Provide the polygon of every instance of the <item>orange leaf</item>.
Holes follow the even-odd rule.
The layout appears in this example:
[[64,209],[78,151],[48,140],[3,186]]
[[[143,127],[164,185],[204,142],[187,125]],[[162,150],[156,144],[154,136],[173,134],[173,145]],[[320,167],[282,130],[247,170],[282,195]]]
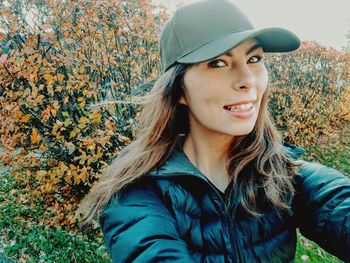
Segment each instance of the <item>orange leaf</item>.
[[82,66],[79,68],[79,71],[82,75],[85,71],[85,68],[86,67]]
[[44,96],[43,95],[39,95],[34,101],[35,103],[39,103],[43,100]]
[[0,64],[4,64],[6,61],[8,56],[6,55],[8,54],[3,54],[2,56],[1,54],[0,60]]
[[30,137],[31,139],[31,143],[34,144],[38,142],[40,142],[41,138],[36,129],[32,129],[32,133]]
[[82,100],[79,104],[79,107],[82,108],[85,106],[86,102],[84,99],[83,102]]
[[21,118],[21,122],[24,123],[28,122],[29,118],[30,120],[30,115],[28,114],[26,115]]
[[44,74],[43,77],[46,81],[51,82],[53,82],[53,76],[50,74]]
[[64,75],[59,73],[56,75],[58,81],[61,82],[65,81],[64,80]]

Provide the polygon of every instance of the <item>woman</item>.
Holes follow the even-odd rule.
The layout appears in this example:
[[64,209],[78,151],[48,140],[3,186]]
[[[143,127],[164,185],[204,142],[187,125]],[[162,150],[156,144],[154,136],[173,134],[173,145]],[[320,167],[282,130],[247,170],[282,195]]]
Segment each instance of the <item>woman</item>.
[[292,262],[295,256],[296,242],[296,228],[300,228],[301,233],[341,259],[350,261],[350,200],[350,181],[337,171],[318,164],[303,162],[298,159],[304,150],[283,142],[268,114],[268,74],[262,59],[265,52],[285,52],[299,48],[300,40],[292,33],[282,28],[254,29],[247,17],[229,0],[205,0],[185,6],[177,10],[162,31],[160,38],[160,49],[162,73],[150,93],[141,118],[141,129],[135,141],[123,149],[106,173],[83,201],[80,211],[86,211],[82,218],[87,222],[99,217],[107,246],[114,262]]

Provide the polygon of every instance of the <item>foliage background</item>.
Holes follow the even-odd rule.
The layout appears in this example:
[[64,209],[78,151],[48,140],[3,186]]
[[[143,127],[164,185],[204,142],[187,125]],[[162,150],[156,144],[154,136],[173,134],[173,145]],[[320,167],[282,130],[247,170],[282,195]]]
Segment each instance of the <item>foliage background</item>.
[[[69,259],[75,262],[90,262],[94,257],[103,262],[108,260],[97,224],[93,229],[82,230],[77,226],[74,214],[78,203],[121,149],[133,139],[137,132],[137,113],[141,110],[136,104],[128,103],[147,91],[140,90],[140,85],[157,77],[159,62],[157,51],[157,41],[160,28],[168,16],[165,7],[159,6],[155,7],[145,0],[117,1],[47,0],[9,0],[0,4],[0,147],[0,166],[7,168],[6,177],[2,176],[3,184],[0,199],[0,228],[4,234],[2,239],[6,252],[21,261],[46,262]],[[271,111],[277,126],[286,140],[307,149],[310,157],[315,157],[322,137],[324,146],[350,123],[350,53],[320,46],[315,42],[304,42],[299,50],[291,53],[266,55],[266,64],[270,67]],[[348,151],[348,139],[343,144],[338,144],[337,151]],[[340,169],[349,175],[349,164],[346,160]],[[81,251],[95,251],[90,254]]]

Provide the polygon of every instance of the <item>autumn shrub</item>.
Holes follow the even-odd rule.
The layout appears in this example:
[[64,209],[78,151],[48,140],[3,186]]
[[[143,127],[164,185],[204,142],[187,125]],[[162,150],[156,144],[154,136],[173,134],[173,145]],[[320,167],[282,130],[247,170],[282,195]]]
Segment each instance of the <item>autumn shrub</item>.
[[[135,116],[138,109],[137,105],[122,103],[137,93],[139,85],[156,77],[158,66],[158,57],[156,53],[158,32],[165,15],[161,8],[157,13],[148,1],[60,1],[56,0],[44,1],[20,1],[14,0],[1,7],[1,25],[0,32],[5,32],[0,39],[9,50],[5,55],[4,48],[1,55],[0,76],[0,120],[2,124],[0,132],[2,150],[0,159],[4,165],[12,166],[14,175],[18,181],[27,187],[33,188],[32,194],[46,195],[56,219],[55,224],[73,224],[74,203],[85,194],[104,168],[115,156],[135,135]],[[64,196],[65,203],[57,201]],[[33,20],[27,21],[28,15]]]
[[329,133],[336,126],[350,120],[350,52],[338,51],[332,48],[320,46],[317,42],[310,42],[303,42],[301,47],[298,51],[290,53],[281,53],[268,56],[267,63],[270,68],[270,74],[271,94],[270,107],[277,126],[282,133],[285,140],[301,146],[316,145],[319,136]]

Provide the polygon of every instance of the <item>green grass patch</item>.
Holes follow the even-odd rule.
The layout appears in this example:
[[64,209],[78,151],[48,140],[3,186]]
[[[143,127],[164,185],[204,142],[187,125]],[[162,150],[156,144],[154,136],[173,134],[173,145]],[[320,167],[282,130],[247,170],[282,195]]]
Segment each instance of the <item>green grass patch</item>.
[[328,253],[321,248],[315,243],[309,240],[304,237],[298,232],[297,246],[297,250],[295,259],[295,263],[305,263],[303,262],[322,263],[326,262],[329,263],[337,263],[344,262]]
[[0,248],[8,257],[26,262],[43,262],[47,263],[54,262],[98,262],[109,263],[111,262],[106,248],[103,243],[101,234],[97,231],[87,231],[80,234],[71,234],[69,230],[50,227],[45,226],[43,223],[48,214],[43,212],[45,208],[40,205],[44,201],[39,199],[35,201],[35,205],[30,204],[23,200],[19,200],[26,189],[19,189],[19,185],[15,181],[9,173],[0,173],[0,222],[1,236]]

